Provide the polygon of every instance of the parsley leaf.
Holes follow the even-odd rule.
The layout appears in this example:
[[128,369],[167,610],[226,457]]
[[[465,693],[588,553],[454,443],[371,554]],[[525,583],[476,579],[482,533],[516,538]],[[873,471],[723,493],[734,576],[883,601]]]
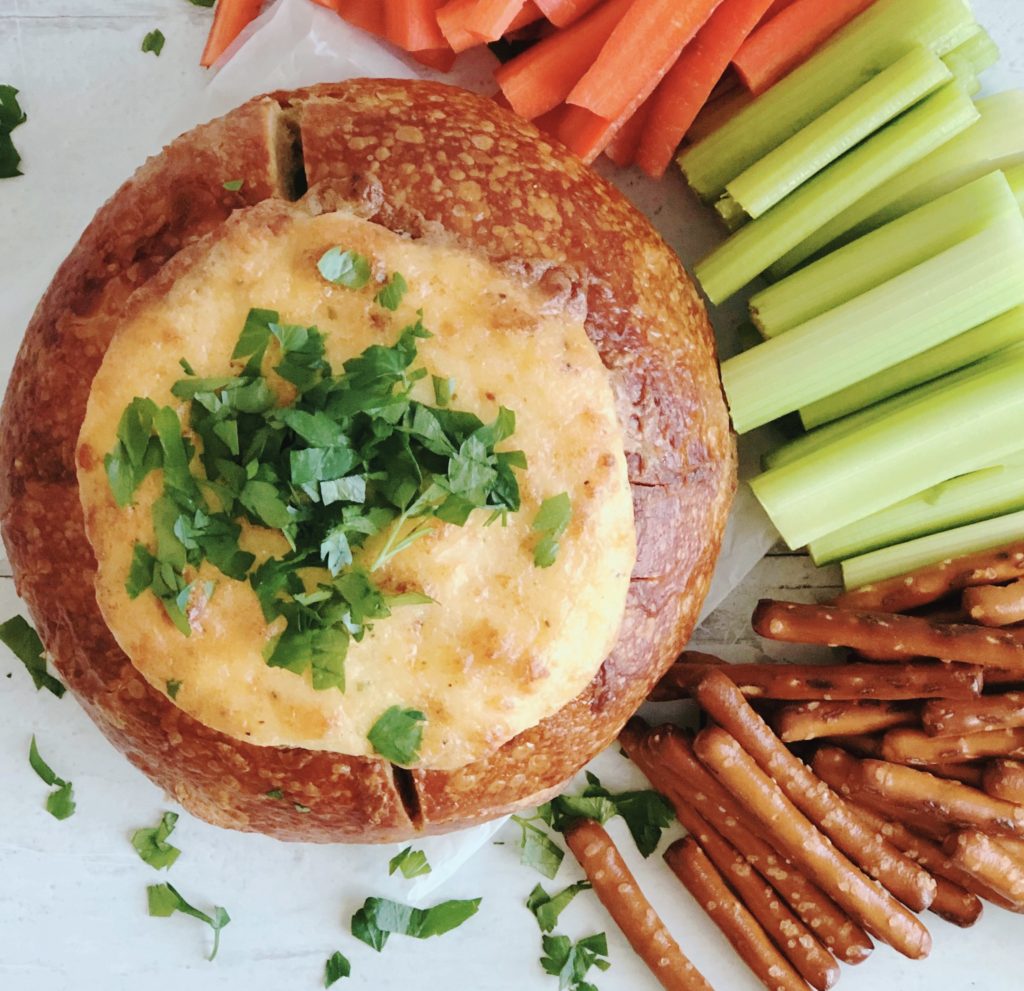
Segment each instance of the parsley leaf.
[[284,792],[280,789],[271,789],[265,793],[266,797],[277,800],[281,800],[284,799]]
[[34,628],[21,615],[16,615],[0,625],[0,642],[7,646],[23,664],[31,677],[37,690],[45,688],[59,698],[63,696],[66,690],[64,685],[47,671],[47,665],[44,647]]
[[157,870],[170,868],[180,856],[181,851],[166,841],[174,829],[179,816],[172,812],[165,812],[161,818],[159,825],[155,827],[138,829],[132,835],[131,842],[141,859]]
[[338,951],[335,951],[326,961],[325,968],[324,987],[328,988],[342,978],[351,976],[351,966],[349,960]]
[[175,700],[182,685],[182,681],[175,679],[169,679],[166,683],[166,691],[168,696],[173,700]]
[[417,759],[422,740],[423,730],[422,723],[426,721],[425,715],[420,711],[402,708],[396,705],[388,708],[376,721],[368,733],[368,739],[376,753],[395,763],[402,765],[412,765]]
[[559,548],[559,538],[563,535],[571,520],[572,509],[570,499],[567,493],[563,492],[558,495],[545,499],[540,506],[532,525],[532,530],[542,534],[534,549],[534,563],[536,567],[547,568],[554,564]]
[[146,34],[141,45],[141,51],[145,53],[152,53],[156,56],[159,56],[165,44],[165,37],[161,30],[155,29]]
[[45,807],[52,816],[59,820],[67,819],[75,812],[76,806],[73,795],[72,784],[59,777],[55,773],[42,758],[38,751],[34,734],[31,739],[29,754],[29,763],[38,776],[49,786],[57,788],[47,798]]
[[18,91],[15,87],[8,85],[0,85],[0,178],[10,178],[23,175],[19,168],[21,158],[13,143],[11,132],[27,120],[27,116],[21,108],[17,99]]
[[477,912],[481,899],[445,901],[427,909],[420,909],[387,899],[369,897],[352,917],[351,926],[353,935],[379,952],[391,934],[405,935],[420,939],[444,934],[458,927]]
[[329,282],[346,288],[357,289],[364,287],[370,279],[371,269],[369,259],[355,251],[332,247],[321,256],[317,264],[318,270],[323,278]]
[[227,191],[237,192],[241,189],[244,183],[244,179],[235,179],[223,182],[222,187]]
[[393,875],[398,869],[408,879],[431,873],[431,867],[427,861],[426,854],[421,850],[414,850],[410,847],[407,847],[389,861],[389,875]]
[[219,948],[220,932],[231,920],[226,910],[218,906],[214,907],[212,916],[205,913],[189,904],[172,885],[166,883],[147,886],[148,910],[151,917],[167,917],[177,911],[197,919],[207,924],[215,934],[212,950],[208,960],[214,960]]
[[519,844],[521,850],[520,863],[532,867],[548,879],[554,879],[565,856],[564,852],[544,830],[535,824],[539,817],[527,818],[514,815],[510,818],[520,827],[521,833]]
[[388,282],[377,292],[374,299],[380,306],[391,311],[396,311],[408,289],[407,282],[400,273],[394,272]]
[[561,913],[579,892],[591,889],[591,884],[587,881],[579,881],[568,886],[556,895],[548,895],[542,885],[537,884],[526,901],[526,906],[534,915],[542,932],[551,932],[555,927]]
[[217,0],[188,0],[189,3],[194,6],[204,8],[212,8]]
[[609,967],[607,941],[604,933],[597,933],[573,943],[566,935],[543,935],[542,944],[545,955],[540,961],[545,973],[559,977],[559,990],[584,991],[593,987],[584,981],[585,975],[592,966],[605,972]]

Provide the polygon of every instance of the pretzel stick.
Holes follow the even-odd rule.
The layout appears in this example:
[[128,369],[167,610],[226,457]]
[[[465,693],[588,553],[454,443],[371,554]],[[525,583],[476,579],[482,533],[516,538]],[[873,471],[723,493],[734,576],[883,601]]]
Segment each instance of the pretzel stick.
[[1024,686],[1024,676],[1021,672],[987,667],[984,671],[984,688],[1002,688]]
[[859,781],[864,790],[912,812],[920,812],[941,822],[960,828],[976,828],[994,835],[1024,838],[1024,808],[991,796],[961,783],[941,778],[920,770],[869,758],[860,762]]
[[566,842],[579,862],[598,897],[636,952],[667,991],[713,991],[710,985],[683,953],[643,893],[610,837],[601,825],[590,819],[581,819],[571,824],[564,832]]
[[983,770],[982,765],[966,763],[941,763],[928,767],[929,772],[939,777],[955,780],[979,789],[982,784],[982,774]]
[[922,710],[922,725],[927,733],[937,736],[959,735],[1001,729],[1024,727],[1024,693],[1007,693],[1000,695],[987,696],[978,699],[956,702],[945,700],[932,700],[926,703]]
[[665,855],[665,860],[682,883],[732,945],[737,953],[769,991],[806,991],[807,985],[773,943],[753,915],[727,886],[720,873],[691,836],[671,844]]
[[972,621],[987,626],[1001,627],[1024,621],[1024,580],[1019,579],[1006,586],[988,585],[964,589],[962,598],[963,606]]
[[995,760],[986,767],[983,773],[982,785],[985,792],[995,797],[1020,805],[1024,805],[1024,763],[1010,760]]
[[845,749],[860,756],[880,757],[881,751],[881,737],[872,735],[852,735],[835,738],[824,738],[818,742],[824,745],[829,745]]
[[831,606],[760,600],[752,620],[755,631],[769,639],[871,650],[877,650],[907,659],[923,656],[1024,672],[1024,642],[1015,633],[964,624],[937,624],[923,618],[884,612],[869,612]]
[[952,835],[947,842],[947,849],[954,863],[1019,907],[1024,909],[1024,867],[997,842],[980,831],[971,829],[962,831]]
[[1001,756],[1024,756],[1024,728],[1020,728],[967,734],[962,736],[931,736],[917,729],[894,729],[885,734],[882,743],[882,758],[891,762],[919,766],[927,766],[933,764],[959,763]]
[[849,964],[861,963],[871,952],[874,946],[866,933],[850,919],[834,901],[782,858],[780,854],[754,831],[758,828],[748,814],[710,774],[693,753],[688,739],[674,727],[664,727],[645,733],[642,720],[632,719],[620,735],[620,743],[658,791],[668,796],[674,805],[692,807],[744,856],[746,860],[775,890],[812,932],[841,960]]
[[863,735],[890,728],[918,725],[917,709],[889,702],[864,701],[860,702],[828,702],[812,701],[783,707],[774,715],[773,724],[781,739],[788,743],[838,736]]
[[936,601],[953,592],[974,586],[1009,580],[1024,576],[1024,542],[959,558],[946,560],[888,580],[871,584],[842,594],[834,601],[838,605],[861,609],[878,609],[900,612]]
[[722,672],[708,674],[697,690],[698,701],[711,717],[731,735],[769,776],[780,786],[787,797],[843,852],[870,876],[878,880],[900,901],[915,911],[922,911],[929,906],[936,892],[934,879],[875,832],[866,828],[848,810],[843,800],[817,778],[811,770],[785,747],[764,721],[749,705],[733,683]]
[[998,838],[998,844],[1020,863],[1024,864],[1024,841],[1004,836]]
[[797,808],[777,785],[724,729],[713,726],[701,731],[694,744],[695,752],[722,784],[738,798],[789,859],[801,868],[857,921],[866,929],[910,958],[917,959],[927,955],[931,946],[930,934],[917,918],[882,887],[873,883],[822,834]]
[[759,874],[739,851],[704,819],[656,769],[659,763],[644,739],[632,740],[627,752],[656,787],[670,800],[682,825],[699,843],[709,858],[757,921],[792,965],[812,987],[825,991],[834,985],[840,973],[834,959],[811,932],[794,914],[768,881]]
[[[853,701],[865,699],[898,701],[934,698],[969,699],[980,695],[982,688],[982,671],[976,667],[930,663],[894,666],[873,664],[819,665],[762,664],[730,664],[724,671],[747,697],[791,701],[817,700],[838,701]],[[676,662],[657,685],[651,695],[652,700],[661,701],[690,697],[704,676],[718,667]]]

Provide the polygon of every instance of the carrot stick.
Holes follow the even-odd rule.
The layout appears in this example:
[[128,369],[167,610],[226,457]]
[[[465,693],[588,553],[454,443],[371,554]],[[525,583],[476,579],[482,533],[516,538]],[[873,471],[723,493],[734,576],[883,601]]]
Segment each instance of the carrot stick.
[[828,0],[827,4],[818,0],[796,0],[750,36],[733,58],[733,65],[744,84],[755,94],[764,91],[802,62],[839,29],[871,5],[874,0]]
[[449,72],[453,66],[456,58],[455,52],[448,46],[440,48],[409,52],[410,57],[423,65],[441,72]]
[[259,15],[262,5],[262,0],[218,0],[214,14],[214,18],[200,62],[202,67],[210,67],[220,58],[245,27]]
[[664,174],[676,149],[710,96],[733,56],[764,14],[772,0],[723,0],[694,38],[683,50],[680,56],[653,93],[648,120],[636,156],[637,163],[649,176],[658,177]]
[[605,152],[614,164],[621,168],[625,168],[633,164],[647,118],[650,102],[648,99],[619,130],[606,147]]
[[601,0],[537,0],[537,4],[543,16],[557,27],[565,27],[578,20],[601,2]]
[[635,0],[602,48],[597,58],[569,94],[567,101],[608,120],[617,120],[625,114],[631,105],[638,106],[641,94],[652,90],[668,70],[679,54],[718,5],[719,0]]
[[365,31],[379,37],[385,37],[385,15],[384,4],[377,0],[334,0],[335,8],[343,19]]
[[483,44],[485,39],[468,28],[468,22],[473,13],[477,0],[450,0],[436,11],[436,19],[443,36],[454,51],[458,53]]
[[483,38],[485,42],[493,42],[502,37],[523,7],[525,0],[477,0],[476,4],[472,7],[464,23],[467,30]]
[[570,27],[557,32],[539,42],[520,55],[495,70],[495,80],[517,114],[528,119],[534,119],[557,107],[565,98],[597,56],[624,14],[631,6],[632,0],[610,0]]
[[516,31],[543,18],[543,15],[538,5],[532,0],[527,0],[522,5],[519,12],[512,20],[507,27],[506,31],[506,35],[511,34]]
[[381,4],[385,12],[384,17],[385,35],[389,41],[406,51],[411,52],[447,48],[447,42],[437,23],[437,11],[443,0],[388,0],[386,4]]

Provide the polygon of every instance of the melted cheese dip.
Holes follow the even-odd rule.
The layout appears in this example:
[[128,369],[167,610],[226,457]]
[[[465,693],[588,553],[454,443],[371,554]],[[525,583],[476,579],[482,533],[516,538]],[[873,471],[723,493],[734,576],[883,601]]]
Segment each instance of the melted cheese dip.
[[[367,732],[390,705],[419,710],[427,716],[418,766],[449,770],[480,758],[565,705],[588,685],[616,640],[635,556],[635,533],[621,431],[607,374],[578,317],[551,311],[550,301],[471,253],[402,238],[377,225],[338,212],[317,217],[278,206],[273,225],[253,214],[214,245],[157,300],[145,303],[121,326],[95,379],[79,443],[79,491],[98,564],[96,595],[109,629],[142,675],[162,693],[170,680],[181,682],[174,703],[205,725],[249,743],[371,755]],[[518,472],[523,506],[502,525],[483,526],[489,511],[476,510],[464,528],[435,521],[432,533],[395,557],[373,576],[387,593],[421,588],[436,604],[397,607],[347,652],[345,690],[314,691],[309,676],[267,666],[263,652],[283,621],[268,626],[249,583],[230,580],[205,561],[197,577],[217,583],[212,597],[189,608],[194,632],[188,638],[174,627],[151,591],[130,600],[124,587],[135,541],[154,547],[151,505],[162,490],[162,471],[152,472],[136,492],[133,506],[117,508],[103,470],[103,456],[115,446],[119,416],[136,395],[173,407],[187,425],[188,407],[170,394],[185,357],[200,377],[237,374],[241,364],[230,357],[250,307],[276,309],[284,322],[318,326],[333,369],[372,344],[391,345],[421,307],[432,338],[420,342],[417,366],[456,382],[451,405],[491,422],[502,404],[516,413],[516,431],[499,449],[523,449],[529,468]],[[374,286],[355,292],[323,281],[315,263],[333,246],[359,251],[373,260],[376,279],[400,271],[410,287],[395,315],[372,303]],[[571,498],[572,519],[552,568],[534,567],[532,522],[543,499],[566,491]],[[288,550],[282,535],[243,523],[242,546],[262,561]],[[433,403],[429,377],[417,385],[416,398]],[[358,559],[371,560],[377,545],[370,541]]]

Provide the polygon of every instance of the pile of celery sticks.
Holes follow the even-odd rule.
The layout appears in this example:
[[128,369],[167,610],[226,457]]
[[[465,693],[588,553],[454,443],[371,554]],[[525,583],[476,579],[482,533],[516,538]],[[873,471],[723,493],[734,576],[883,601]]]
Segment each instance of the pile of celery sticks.
[[720,303],[763,275],[770,284],[749,299],[757,342],[722,365],[722,378],[736,430],[741,434],[780,418],[799,419],[803,432],[767,455],[751,488],[791,548],[807,546],[817,564],[841,561],[846,586],[854,587],[949,557],[1024,538],[1024,91],[1010,91],[976,100],[979,74],[998,60],[998,50],[964,0],[877,0],[797,69],[680,155],[679,163],[692,189],[715,206],[733,234],[697,266],[696,274],[711,302]]

